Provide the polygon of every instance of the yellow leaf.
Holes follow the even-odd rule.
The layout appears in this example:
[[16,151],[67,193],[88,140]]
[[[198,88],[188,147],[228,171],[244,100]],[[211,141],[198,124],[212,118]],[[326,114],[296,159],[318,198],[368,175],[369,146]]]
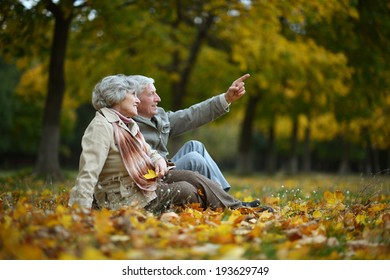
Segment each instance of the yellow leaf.
[[316,218],[321,218],[322,216],[322,215],[321,211],[317,210],[316,209],[313,213],[313,217]]
[[99,250],[91,246],[88,246],[84,251],[82,254],[81,259],[88,260],[103,260],[107,259],[103,253]]
[[174,224],[179,222],[180,220],[180,219],[179,215],[174,212],[165,212],[167,213],[163,213],[160,218],[160,221],[169,223],[173,223]]
[[366,215],[362,214],[358,214],[355,218],[356,222],[359,224],[365,225],[366,223]]
[[327,203],[329,204],[333,204],[334,202],[334,196],[331,192],[327,191],[324,192],[324,197]]
[[14,248],[14,252],[17,252],[17,257],[18,259],[27,260],[34,260],[43,259],[46,257],[45,256],[42,250],[38,246],[30,244],[19,244],[15,247]]
[[65,214],[63,215],[59,218],[60,224],[63,224],[61,225],[65,226],[63,227],[68,229],[72,226],[73,222],[72,216],[69,214]]
[[349,212],[344,215],[344,222],[345,226],[349,227],[353,227],[354,226],[354,222],[355,218],[354,214],[350,212]]
[[231,214],[228,219],[229,224],[230,223],[234,223],[234,221],[238,218],[242,217],[242,214],[237,210],[232,210]]
[[280,197],[271,197],[269,196],[264,198],[264,203],[268,205],[279,205],[280,201]]
[[222,224],[214,228],[210,228],[208,232],[209,232],[210,236],[210,241],[214,242],[212,243],[225,244],[234,243],[234,238],[232,225],[228,224]]
[[225,244],[227,245],[222,245],[219,251],[219,252],[221,255],[221,259],[233,260],[236,259],[242,259],[243,255],[245,252],[245,248],[244,248],[241,246],[234,244]]
[[340,190],[336,190],[334,194],[334,195],[337,200],[337,201],[342,203],[343,202],[345,198],[341,191]]
[[99,238],[101,237],[105,238],[108,234],[114,231],[114,229],[113,224],[111,219],[112,213],[108,210],[104,208],[100,212],[96,212],[95,215],[94,229],[95,229],[97,237]]
[[345,207],[343,203],[344,199],[344,196],[341,191],[338,190],[334,192],[336,193],[332,193],[328,191],[325,191],[324,193],[324,197],[328,207],[335,210],[344,210]]
[[385,209],[386,209],[387,205],[385,204],[376,204],[372,206],[368,209],[368,213],[371,215],[374,215],[379,212]]
[[149,169],[147,174],[144,175],[144,178],[149,180],[153,179],[157,177],[157,175],[154,170]]
[[259,216],[259,220],[265,222],[263,221],[267,221],[274,217],[273,213],[271,213],[267,211],[263,211]]

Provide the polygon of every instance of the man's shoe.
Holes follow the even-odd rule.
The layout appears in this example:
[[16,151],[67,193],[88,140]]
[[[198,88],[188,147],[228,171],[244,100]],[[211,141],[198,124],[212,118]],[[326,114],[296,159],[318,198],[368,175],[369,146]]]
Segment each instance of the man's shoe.
[[258,207],[260,208],[262,212],[267,211],[271,213],[275,212],[273,211],[275,210],[271,207],[267,206],[262,206]]
[[245,207],[251,207],[249,208],[259,207],[260,205],[260,200],[258,199],[255,200],[250,202],[241,202],[242,206]]
[[260,208],[261,211],[267,211],[271,213],[275,212],[273,211],[275,210],[271,207],[267,206],[260,206],[260,204],[261,204],[259,199],[256,199],[256,200],[249,202],[241,202],[242,206],[242,207],[255,208]]

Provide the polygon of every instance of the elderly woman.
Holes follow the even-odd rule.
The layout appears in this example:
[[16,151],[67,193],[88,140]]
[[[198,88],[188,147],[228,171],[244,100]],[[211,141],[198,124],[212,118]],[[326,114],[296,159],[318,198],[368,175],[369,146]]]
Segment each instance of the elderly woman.
[[149,146],[145,141],[137,125],[131,118],[137,115],[137,108],[140,102],[137,96],[139,89],[138,84],[135,79],[122,75],[107,76],[95,86],[92,96],[92,104],[97,111],[95,116],[88,126],[82,139],[82,151],[80,159],[79,173],[75,185],[70,192],[69,206],[76,204],[86,208],[99,208],[118,209],[125,206],[143,207],[154,212],[164,211],[173,205],[182,206],[197,202],[202,208],[224,208],[255,207],[259,206],[259,200],[244,203],[235,199],[220,188],[217,184],[204,176],[192,171],[178,170],[168,170],[166,160]]

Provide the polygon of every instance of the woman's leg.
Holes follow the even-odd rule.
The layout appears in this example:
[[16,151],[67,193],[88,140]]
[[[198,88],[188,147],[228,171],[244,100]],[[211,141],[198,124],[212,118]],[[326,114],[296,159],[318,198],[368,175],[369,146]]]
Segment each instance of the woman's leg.
[[170,209],[172,205],[179,206],[183,207],[189,204],[195,203],[199,203],[200,207],[204,207],[204,203],[198,192],[196,187],[189,183],[184,181],[177,181],[179,182],[166,183],[162,183],[158,184],[158,188],[156,191],[157,198],[155,199],[145,207],[148,210],[155,213],[159,213],[164,212]]
[[198,202],[201,201],[204,208],[210,207],[211,209],[224,208],[226,207],[231,208],[237,208],[242,207],[242,203],[238,200],[234,198],[223,190],[218,187],[217,183],[202,175],[196,172],[191,171],[187,170],[171,170],[168,174],[166,181],[169,187],[169,185],[179,182],[186,182],[193,186],[198,196]]

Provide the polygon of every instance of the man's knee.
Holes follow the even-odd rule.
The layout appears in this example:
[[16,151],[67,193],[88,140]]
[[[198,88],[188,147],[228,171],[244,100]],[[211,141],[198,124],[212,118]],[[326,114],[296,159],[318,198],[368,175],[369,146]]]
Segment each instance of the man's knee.
[[191,152],[186,155],[186,164],[189,168],[191,170],[200,171],[207,167],[207,163],[205,159],[202,155],[197,152],[193,151],[195,152]]
[[195,140],[189,140],[182,146],[189,147],[189,150],[194,151],[196,151],[202,153],[205,149],[205,147],[203,143],[199,141]]

